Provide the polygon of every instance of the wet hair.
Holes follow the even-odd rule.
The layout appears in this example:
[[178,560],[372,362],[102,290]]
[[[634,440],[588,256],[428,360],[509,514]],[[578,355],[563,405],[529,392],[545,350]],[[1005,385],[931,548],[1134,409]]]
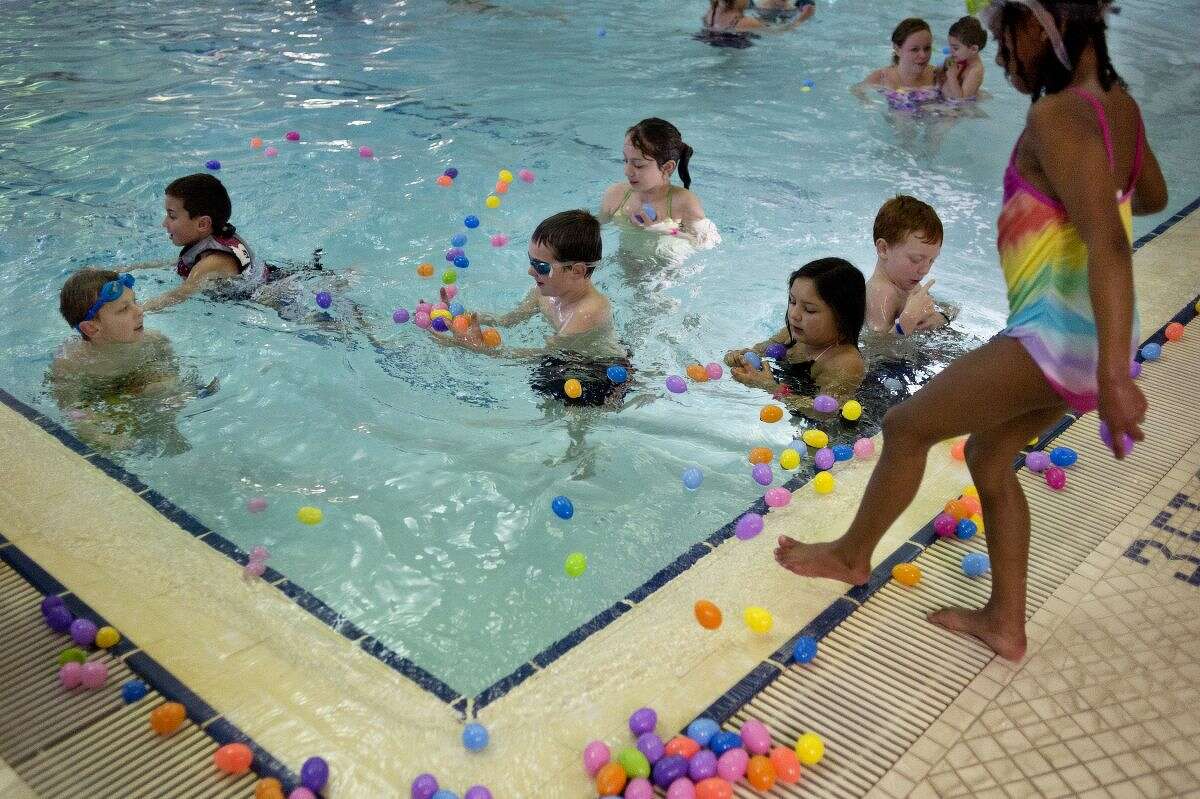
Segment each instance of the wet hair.
[[893,246],[903,243],[911,233],[917,233],[921,240],[928,244],[940,244],[943,240],[943,226],[935,210],[929,205],[913,197],[905,195],[898,195],[884,203],[877,213],[873,227],[873,241],[884,240],[888,245]]
[[[848,261],[835,257],[828,257],[809,262],[790,274],[788,281],[789,302],[792,287],[796,280],[804,278],[813,280],[817,295],[832,309],[835,318],[840,342],[858,345],[859,334],[864,324],[866,303],[865,296],[865,279],[861,271]],[[785,310],[785,327],[789,335],[788,348],[794,347],[796,340]]]
[[578,209],[555,214],[543,220],[533,232],[531,239],[535,244],[541,244],[549,247],[554,251],[556,259],[563,263],[572,263],[581,262],[588,265],[587,274],[591,275],[597,262],[602,259],[602,244],[599,221],[588,210]]
[[683,141],[680,131],[668,121],[658,118],[648,118],[640,121],[625,132],[636,149],[653,158],[660,168],[669,161],[675,161],[681,181],[685,189],[690,188],[691,181],[688,166],[693,149]]
[[[1077,66],[1084,51],[1090,43],[1096,52],[1099,83],[1106,92],[1116,84],[1126,89],[1127,85],[1118,74],[1111,62],[1107,44],[1105,11],[1119,12],[1108,0],[1041,0],[1042,6],[1053,16],[1060,28],[1063,44],[1071,64]],[[1015,40],[1018,26],[1023,19],[1032,19],[1032,13],[1026,6],[1006,1],[991,20],[992,32],[998,43],[1002,62],[1008,70],[1017,74],[1023,83],[1031,89],[1031,98],[1034,102],[1044,94],[1051,94],[1064,90],[1071,82],[1074,72],[1063,66],[1050,46],[1045,47],[1031,75],[1008,48],[1008,42]]]
[[976,46],[981,50],[986,46],[987,34],[979,20],[973,16],[964,16],[951,25],[947,34],[956,38],[965,46]]
[[[103,285],[120,277],[117,272],[105,269],[85,268],[73,273],[63,285],[60,291],[60,312],[67,324],[74,329],[78,329],[88,311],[99,297]],[[89,337],[81,331],[85,341]]]
[[197,173],[173,180],[165,189],[166,195],[179,199],[190,217],[209,216],[212,221],[212,231],[215,236],[229,236],[235,234],[235,228],[229,221],[231,214],[231,201],[227,190],[217,178],[207,173]]
[[[921,31],[927,31],[932,35],[931,29],[927,22],[922,19],[914,17],[910,17],[903,20],[896,26],[892,33],[891,38],[892,43],[898,48],[902,47],[905,41],[912,35]],[[899,63],[899,56],[894,53],[892,61],[894,65]]]

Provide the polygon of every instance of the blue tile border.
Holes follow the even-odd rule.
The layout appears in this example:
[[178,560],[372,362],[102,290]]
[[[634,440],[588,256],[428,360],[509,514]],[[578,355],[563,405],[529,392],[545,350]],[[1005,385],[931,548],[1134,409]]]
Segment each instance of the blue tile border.
[[[121,643],[107,650],[110,655],[119,659],[136,675],[167,700],[180,703],[185,707],[188,719],[212,739],[218,746],[233,742],[245,742],[254,753],[253,771],[261,777],[274,777],[282,783],[286,792],[298,786],[300,780],[287,766],[226,719],[122,633]],[[76,617],[86,617],[102,627],[109,622],[77,596],[66,592],[66,588],[17,547],[8,544],[0,549],[0,558],[42,595],[63,595],[64,603]]]
[[[450,705],[455,712],[476,714],[480,709],[494,702],[535,673],[631,609],[628,604],[641,602],[732,537],[739,515],[703,540],[697,543],[628,594],[469,700],[432,674],[359,629],[310,592],[270,568],[265,577],[312,615],[351,640],[358,640],[362,649]],[[149,487],[137,477],[109,459],[94,452],[62,426],[0,388],[0,402],[25,417],[122,484],[132,489],[165,517],[237,563],[245,564],[249,554]],[[935,538],[931,522],[909,538],[907,542],[874,570],[867,585],[853,588],[817,618],[822,619],[836,607],[830,618],[837,618],[843,599],[853,605],[853,595],[866,599],[890,579],[890,566],[907,559],[908,547],[928,546]],[[1199,196],[1133,243],[1135,251],[1159,236],[1200,207]],[[1066,430],[1078,418],[1069,414],[1039,440],[1035,448],[1040,448]],[[812,477],[806,471],[783,483],[791,492],[807,483]],[[1196,316],[1194,300],[1170,320],[1186,323]],[[761,497],[742,512],[764,513],[768,510]],[[1165,325],[1146,341],[1162,341]],[[1025,459],[1019,457],[1013,467],[1018,469]],[[730,691],[745,691],[741,682]],[[864,429],[865,436],[878,432]],[[724,706],[721,699],[712,707]],[[771,658],[778,661],[779,651]]]

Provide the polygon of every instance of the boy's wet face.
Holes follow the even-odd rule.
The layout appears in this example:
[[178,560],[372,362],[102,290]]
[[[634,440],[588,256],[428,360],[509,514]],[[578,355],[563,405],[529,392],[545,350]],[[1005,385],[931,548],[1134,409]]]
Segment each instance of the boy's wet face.
[[162,224],[174,245],[182,247],[195,243],[211,233],[211,218],[207,216],[191,217],[187,211],[181,199],[170,195],[165,195],[164,205],[165,215]]
[[978,47],[964,45],[955,36],[948,36],[948,42],[951,53],[951,57],[958,63],[965,63],[975,57],[978,53]]
[[908,36],[899,47],[894,46],[895,52],[899,59],[899,66],[912,68],[923,67],[929,63],[932,51],[932,33],[927,30],[920,30]]
[[909,233],[903,241],[891,246],[881,238],[876,243],[880,262],[885,274],[894,285],[905,291],[910,291],[916,288],[930,271],[933,263],[940,253],[941,242],[930,243],[921,238],[924,234],[918,230]]
[[792,283],[789,293],[787,319],[792,334],[800,341],[811,347],[824,346],[837,342],[839,338],[836,315],[831,307],[820,295],[813,280],[809,278],[798,278]]
[[142,307],[138,303],[133,289],[126,287],[121,296],[116,300],[103,304],[93,320],[81,324],[92,343],[99,344],[123,343],[128,344],[140,342],[144,335]]
[[551,272],[547,275],[540,274],[531,263],[527,272],[534,281],[540,294],[547,297],[557,297],[573,286],[580,279],[577,273],[578,266],[564,264],[558,260],[558,256],[554,249],[545,243],[531,242],[528,251],[529,258],[551,264]]

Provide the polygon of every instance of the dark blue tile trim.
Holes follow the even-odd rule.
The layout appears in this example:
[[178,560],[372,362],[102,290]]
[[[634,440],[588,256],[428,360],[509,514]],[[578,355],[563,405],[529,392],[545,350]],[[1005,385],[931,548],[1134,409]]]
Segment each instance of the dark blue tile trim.
[[595,616],[590,620],[576,629],[535,656],[531,660],[537,667],[543,669],[556,660],[583,640],[606,627],[622,615],[630,610],[630,606],[619,603],[608,608]]
[[475,699],[473,706],[473,715],[477,715],[484,707],[501,698],[518,685],[536,673],[533,665],[526,663],[479,694]]
[[777,663],[767,661],[760,664],[733,687],[702,712],[697,718],[709,718],[721,725],[725,722],[744,705],[774,681],[783,671]]
[[410,660],[390,649],[386,644],[371,636],[366,636],[358,643],[362,649],[448,704],[453,705],[463,697],[445,683]]
[[68,589],[37,564],[15,545],[10,545],[0,551],[0,560],[4,561],[37,590],[44,595],[64,595]]
[[306,589],[288,579],[274,586],[279,590],[294,601],[302,608],[351,641],[357,641],[366,637],[366,633]]
[[[703,543],[696,543],[674,561],[654,574],[638,588],[626,595],[625,601],[635,604],[642,601],[655,591],[694,565],[702,558],[714,550],[710,547]],[[589,622],[582,626],[588,626]]]
[[783,665],[791,663],[793,650],[798,639],[805,636],[820,640],[856,610],[859,605],[842,595],[793,636],[781,647],[769,656],[769,659]]

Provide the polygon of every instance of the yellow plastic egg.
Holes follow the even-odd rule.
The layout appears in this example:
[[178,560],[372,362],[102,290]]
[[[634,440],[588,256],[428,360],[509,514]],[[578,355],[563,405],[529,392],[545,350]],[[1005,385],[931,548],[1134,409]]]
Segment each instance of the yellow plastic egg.
[[488,195],[485,201],[486,208],[493,209],[497,208],[501,205],[501,201],[499,197],[495,195]]
[[782,451],[779,457],[779,463],[781,467],[786,470],[793,470],[799,467],[800,459],[799,453],[794,449],[789,448]]
[[323,518],[323,512],[318,508],[311,506],[303,506],[297,511],[296,518],[301,522],[308,525],[315,525],[320,523]]
[[841,411],[843,418],[849,421],[856,421],[862,416],[863,409],[860,403],[855,400],[848,400],[843,406]]
[[807,86],[802,86],[799,90],[803,93],[807,93],[811,92],[811,87]]
[[103,626],[97,632],[95,638],[95,645],[101,648],[106,649],[113,647],[119,642],[121,637],[118,631],[114,627],[108,626]]
[[967,496],[978,498],[979,494],[977,489],[974,485],[970,485],[963,488],[961,492],[962,495]]
[[803,733],[796,742],[795,751],[798,758],[803,765],[808,766],[816,765],[824,756],[824,745],[822,739],[814,733]]
[[452,319],[452,314],[446,309],[436,309],[431,311],[429,315],[431,320],[442,318],[448,320]]
[[977,533],[982,535],[985,531],[985,527],[983,517],[979,514],[973,514],[968,518],[975,524]]
[[826,447],[829,442],[829,437],[825,432],[817,429],[806,429],[801,437],[805,444],[816,449],[820,449]]
[[580,381],[574,378],[572,378],[565,381],[564,386],[564,393],[569,397],[574,399],[580,397],[582,393],[582,387]]
[[821,471],[816,474],[813,480],[813,486],[815,491],[820,494],[827,494],[833,491],[835,485],[835,481],[832,475],[827,471]]
[[744,620],[747,627],[752,631],[759,634],[765,634],[769,633],[773,626],[773,617],[771,613],[763,607],[751,606],[745,609],[744,614]]
[[912,563],[901,563],[893,567],[892,572],[892,577],[898,582],[906,586],[913,587],[919,583],[921,576],[921,572],[918,566]]
[[514,180],[514,176],[510,171],[506,169],[501,169],[498,175],[499,180],[504,183],[510,183]]

